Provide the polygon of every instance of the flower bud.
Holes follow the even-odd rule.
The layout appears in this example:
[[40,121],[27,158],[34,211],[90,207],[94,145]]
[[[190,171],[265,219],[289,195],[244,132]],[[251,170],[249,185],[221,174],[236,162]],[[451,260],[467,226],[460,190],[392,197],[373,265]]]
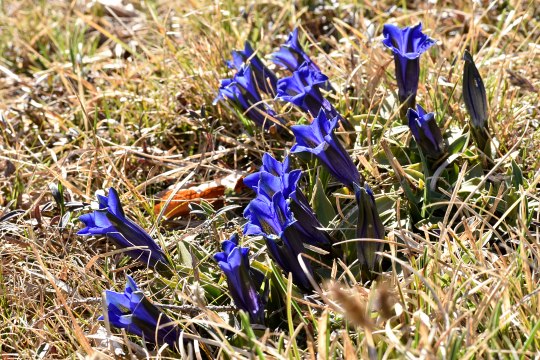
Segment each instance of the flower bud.
[[408,110],[407,115],[409,127],[415,140],[424,153],[428,158],[436,160],[443,156],[445,152],[445,144],[440,129],[435,120],[434,113],[426,113],[424,109],[419,105],[417,105],[417,111],[410,109]]

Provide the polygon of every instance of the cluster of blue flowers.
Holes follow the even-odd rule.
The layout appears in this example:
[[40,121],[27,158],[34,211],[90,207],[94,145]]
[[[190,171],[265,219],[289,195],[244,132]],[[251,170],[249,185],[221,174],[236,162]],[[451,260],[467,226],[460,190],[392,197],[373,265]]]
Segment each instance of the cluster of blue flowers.
[[[323,227],[315,217],[311,208],[298,186],[301,173],[299,169],[291,171],[289,157],[282,164],[269,155],[265,153],[261,170],[247,178],[245,184],[258,194],[245,209],[244,215],[248,220],[244,231],[245,235],[263,236],[270,255],[279,266],[287,273],[292,273],[294,283],[303,289],[308,290],[312,288],[309,278],[314,276],[309,261],[300,257],[305,253],[304,242],[312,245],[331,246],[331,241],[328,235],[318,228]],[[293,213],[291,203],[295,204],[299,217],[306,221],[301,222],[296,219]]]
[[264,103],[261,96],[261,92],[271,96],[275,96],[277,85],[277,78],[275,74],[265,66],[255,53],[250,44],[246,42],[244,51],[233,51],[233,60],[228,62],[229,66],[237,71],[233,78],[222,80],[219,90],[218,95],[214,101],[214,104],[221,100],[226,99],[230,101],[233,105],[258,125],[268,129],[274,124],[284,124],[284,120],[278,117],[272,107]]
[[[317,116],[323,109],[331,119],[340,115],[323,95],[321,91],[330,91],[332,87],[327,77],[303,50],[298,41],[298,28],[289,35],[287,42],[272,56],[274,63],[285,68],[291,72],[291,76],[278,80],[274,72],[264,65],[250,44],[246,42],[244,51],[233,51],[233,60],[227,63],[238,72],[231,78],[222,80],[215,103],[221,100],[227,100],[246,114],[254,123],[267,129],[276,121],[283,125],[284,121],[279,118],[271,106],[263,103],[261,92],[280,100],[291,103],[312,116]],[[345,120],[341,119],[345,125],[349,125]]]
[[[292,72],[291,76],[277,80],[277,99],[291,103],[314,118],[310,125],[293,125],[291,129],[297,141],[291,149],[291,153],[310,153],[320,161],[333,177],[355,193],[358,206],[358,221],[357,234],[359,238],[373,240],[358,242],[358,260],[361,266],[369,272],[376,269],[381,257],[376,254],[384,248],[384,226],[379,216],[371,189],[365,183],[352,159],[335,133],[339,123],[351,127],[323,95],[323,91],[331,91],[332,87],[327,77],[303,50],[298,41],[298,31],[294,30],[284,45],[272,57],[275,63]],[[337,257],[339,252],[333,247],[333,239],[323,228],[300,187],[301,169],[291,169],[292,159],[288,156],[281,162],[265,153],[260,171],[245,178],[244,183],[255,192],[256,196],[245,209],[244,216],[248,221],[244,228],[244,236],[262,236],[265,241],[269,255],[286,275],[291,273],[293,282],[300,290],[308,292],[313,289],[313,281],[319,280],[312,264],[305,255],[307,246],[314,246],[326,251],[332,257]],[[232,295],[238,307],[253,315],[253,309],[260,311],[260,296],[255,298],[252,284],[240,281],[239,277],[249,272],[249,263],[243,262],[244,270],[234,274],[224,268],[225,253],[219,253],[220,265],[226,274],[229,283],[245,284],[239,288],[243,295]],[[221,87],[218,98],[226,98]],[[258,69],[268,69],[263,65],[259,65]],[[244,299],[250,299],[251,303],[247,305]],[[233,274],[238,279],[232,280]],[[241,69],[243,65],[236,65]]]
[[[272,57],[276,64],[291,72],[291,76],[280,79],[266,66],[247,42],[243,51],[234,51],[228,67],[237,70],[233,78],[222,80],[216,102],[225,99],[259,126],[268,129],[273,125],[286,126],[286,122],[263,100],[261,93],[293,104],[313,118],[309,125],[293,125],[291,129],[296,139],[290,153],[311,153],[334,178],[354,193],[358,210],[356,236],[363,241],[357,243],[357,259],[363,271],[376,272],[381,262],[380,252],[384,249],[385,229],[378,212],[373,192],[360,174],[354,162],[335,133],[339,123],[350,129],[350,125],[323,95],[333,89],[328,78],[303,50],[298,41],[298,30],[294,29],[286,42]],[[244,229],[244,236],[260,236],[264,239],[269,255],[286,275],[291,274],[294,283],[300,291],[310,292],[318,278],[312,263],[306,255],[308,248],[317,247],[334,258],[340,256],[334,247],[334,240],[321,224],[301,188],[302,170],[292,168],[292,159],[287,155],[282,162],[265,153],[260,171],[246,177],[243,183],[257,194],[245,209],[244,216],[247,220]],[[440,160],[445,154],[445,141],[432,113],[427,113],[416,101],[420,69],[420,55],[436,43],[422,32],[421,24],[403,29],[385,24],[383,44],[393,51],[399,100],[405,110],[412,135],[422,152],[431,160]],[[118,193],[111,187],[107,196],[98,195],[98,209],[79,218],[85,225],[78,235],[105,236],[132,258],[160,271],[166,271],[171,264],[160,247],[145,230],[124,215]],[[112,325],[144,338],[149,343],[160,345],[167,344],[178,351],[180,330],[171,319],[144,296],[129,275],[124,293],[106,291],[107,314],[99,319],[107,319]],[[253,324],[265,324],[264,310],[268,291],[264,274],[250,266],[249,248],[240,246],[238,234],[222,243],[222,252],[215,254],[214,258],[225,275],[230,294],[236,306],[248,314]],[[466,63],[463,80],[465,105],[471,115],[473,135],[482,152],[486,149],[487,118],[487,104],[484,86],[470,54],[465,53]]]
[[[87,226],[77,233],[84,236],[105,236],[121,249],[126,249],[126,254],[137,261],[143,262],[148,266],[162,271],[166,270],[169,263],[162,249],[144,229],[125,216],[118,194],[114,188],[110,188],[107,196],[97,195],[98,204],[99,208],[91,213],[82,215],[79,219]],[[105,295],[107,310],[106,317],[110,324],[117,328],[126,329],[127,332],[143,337],[147,343],[159,345],[167,344],[175,351],[179,350],[178,342],[180,330],[162,311],[150,302],[138,288],[134,280],[129,275],[127,284],[123,294],[112,291],[106,291]],[[102,316],[99,320],[104,320],[106,316]]]
[[[422,32],[422,23],[412,27],[401,28],[388,24],[384,26],[383,33],[384,37],[383,44],[394,53],[395,72],[398,88],[398,97],[402,107],[402,113],[407,120],[414,139],[428,159],[435,161],[445,157],[446,151],[446,145],[441,131],[436,122],[434,113],[427,113],[420,105],[416,105],[416,96],[418,87],[420,71],[420,56],[436,43],[435,41]],[[479,149],[485,152],[489,152],[489,138],[487,120],[487,99],[483,82],[470,54],[467,50],[464,56],[465,64],[463,76],[463,97],[467,110],[471,117],[471,131]]]
[[416,105],[416,96],[418,87],[420,71],[420,56],[436,42],[423,33],[421,23],[413,27],[400,28],[390,24],[385,25],[383,31],[384,39],[382,43],[394,53],[395,72],[398,88],[398,97],[401,104],[402,114],[405,114],[414,139],[427,157],[434,160],[440,159],[445,154],[445,146],[441,132],[436,122],[434,113],[427,113],[420,105]]

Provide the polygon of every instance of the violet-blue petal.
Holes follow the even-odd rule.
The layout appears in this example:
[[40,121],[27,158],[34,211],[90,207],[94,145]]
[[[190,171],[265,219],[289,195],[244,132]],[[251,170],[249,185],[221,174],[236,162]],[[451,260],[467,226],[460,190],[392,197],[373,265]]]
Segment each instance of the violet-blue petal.
[[107,207],[111,213],[115,214],[117,217],[121,218],[125,218],[125,215],[120,202],[119,196],[116,190],[113,187],[109,188],[109,189],[107,201]]
[[[222,247],[227,248],[228,253],[224,252],[215,254],[214,257],[218,262],[219,266],[224,273],[227,279],[228,288],[231,296],[236,306],[245,311],[249,314],[252,323],[260,324],[264,324],[264,305],[258,291],[261,284],[250,276],[251,270],[249,265],[248,248],[242,248],[230,240],[227,245]],[[229,244],[234,244],[235,246],[231,248]]]
[[383,33],[384,37],[383,44],[393,51],[394,57],[396,79],[398,84],[398,94],[400,102],[404,105],[405,110],[409,107],[414,107],[415,103],[415,97],[417,92],[420,70],[420,64],[419,59],[422,54],[435,44],[435,41],[422,32],[422,25],[420,23],[414,27],[399,28],[391,24],[386,24],[383,29]]
[[135,246],[145,247],[148,249],[131,249],[126,253],[131,257],[148,263],[152,266],[168,264],[166,258],[162,250],[148,234],[144,229],[129,219],[125,217],[117,192],[111,187],[108,197],[99,196],[100,208],[106,201],[107,207],[96,210],[89,214],[82,215],[79,220],[85,224],[85,228],[81,229],[77,234],[84,235],[105,236],[110,239],[120,248],[125,248]]
[[[112,291],[106,291],[105,299],[107,308],[108,318],[111,325],[118,328],[124,329],[129,333],[143,337],[147,343],[161,345],[166,343],[170,346],[172,350],[178,351],[178,340],[180,332],[179,328],[162,312],[146,298],[138,288],[132,278],[128,276],[128,282],[123,293],[119,293]],[[105,319],[101,315],[100,320]]]
[[239,71],[247,64],[251,65],[250,69],[255,79],[257,88],[273,97],[275,95],[277,87],[277,75],[267,67],[255,53],[250,43],[246,41],[245,46],[243,51],[233,51],[232,53],[233,59],[230,65]]
[[310,125],[298,125],[292,126],[292,130],[296,138],[296,143],[291,149],[291,153],[304,152],[309,152],[315,155],[335,178],[351,189],[353,189],[353,183],[360,184],[361,180],[360,175],[351,158],[337,138],[334,133],[338,120],[337,116],[331,120],[327,119],[325,112],[321,110],[318,115]]
[[322,109],[334,116],[337,112],[326,98],[321,93],[322,86],[328,81],[328,77],[312,67],[307,63],[303,63],[290,77],[279,79],[277,85],[277,98],[283,101],[289,102],[297,106],[304,111],[309,113],[313,116],[317,116],[320,110]]
[[419,105],[417,105],[416,110],[410,109],[408,110],[407,115],[409,125],[412,134],[416,142],[428,158],[435,159],[438,159],[445,154],[445,143],[440,129],[437,124],[433,113],[426,113],[424,109]]

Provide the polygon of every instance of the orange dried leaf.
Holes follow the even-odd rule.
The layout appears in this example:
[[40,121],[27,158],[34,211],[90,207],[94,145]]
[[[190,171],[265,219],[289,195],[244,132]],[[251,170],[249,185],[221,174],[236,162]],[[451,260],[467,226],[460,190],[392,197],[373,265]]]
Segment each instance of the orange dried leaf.
[[223,197],[225,192],[225,186],[219,185],[213,187],[209,187],[203,190],[198,191],[193,189],[183,189],[179,190],[172,196],[171,201],[167,204],[167,202],[171,196],[173,190],[167,190],[158,194],[159,199],[154,207],[154,212],[157,216],[162,210],[162,208],[166,203],[167,205],[164,212],[164,217],[166,220],[176,217],[186,216],[190,214],[189,203],[199,203],[203,199],[211,203],[215,203]]

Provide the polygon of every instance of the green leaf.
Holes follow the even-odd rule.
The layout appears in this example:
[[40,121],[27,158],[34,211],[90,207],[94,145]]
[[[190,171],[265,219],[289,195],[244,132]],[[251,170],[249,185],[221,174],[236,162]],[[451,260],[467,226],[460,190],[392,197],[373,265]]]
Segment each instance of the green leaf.
[[522,360],[526,358],[525,356],[525,352],[530,345],[534,342],[536,342],[538,338],[536,334],[540,328],[540,321],[537,321],[530,332],[530,334],[522,348],[522,355],[519,360]]
[[322,183],[318,177],[313,191],[312,204],[314,210],[317,215],[318,220],[320,221],[323,226],[327,227],[336,216],[335,210],[327,196],[326,197],[325,189]]
[[462,351],[464,348],[463,346],[464,334],[459,335],[456,331],[451,336],[452,341],[451,339],[450,343],[452,344],[448,353],[448,359],[452,360],[456,360],[460,359],[462,355]]
[[[271,263],[271,272],[273,276],[273,279],[275,279],[279,289],[281,291],[282,295],[287,296],[287,286],[286,282],[283,277],[280,270],[276,267],[273,261]],[[303,316],[302,310],[298,304],[294,299],[291,299],[291,304],[292,306],[296,311],[300,318],[303,322],[307,322],[307,321]]]
[[417,181],[423,180],[421,181],[425,182],[424,175],[422,172],[417,170],[412,167],[404,167],[403,169],[406,174],[410,176]]
[[240,318],[242,326],[242,330],[247,337],[250,347],[254,348],[255,352],[260,360],[264,360],[265,358],[264,354],[260,347],[258,346],[257,341],[257,337],[250,323],[249,319],[249,315],[244,311],[240,310],[238,314]]
[[191,254],[190,253],[185,244],[181,241],[180,240],[177,244],[179,252],[179,257],[180,263],[184,266],[188,268],[192,268],[193,267]]
[[405,195],[409,201],[408,202],[410,206],[411,216],[415,219],[417,220],[421,218],[420,210],[419,210],[417,205],[422,203],[423,199],[422,195],[417,195],[411,188],[405,179],[401,181],[401,186],[403,190]]
[[513,159],[511,163],[512,169],[512,184],[514,188],[514,189],[518,190],[520,187],[520,185],[524,185],[523,173],[522,172],[518,164],[517,164]]
[[453,141],[449,146],[447,151],[449,155],[453,155],[458,153],[462,151],[467,146],[469,137],[468,134],[464,134],[453,140]]

